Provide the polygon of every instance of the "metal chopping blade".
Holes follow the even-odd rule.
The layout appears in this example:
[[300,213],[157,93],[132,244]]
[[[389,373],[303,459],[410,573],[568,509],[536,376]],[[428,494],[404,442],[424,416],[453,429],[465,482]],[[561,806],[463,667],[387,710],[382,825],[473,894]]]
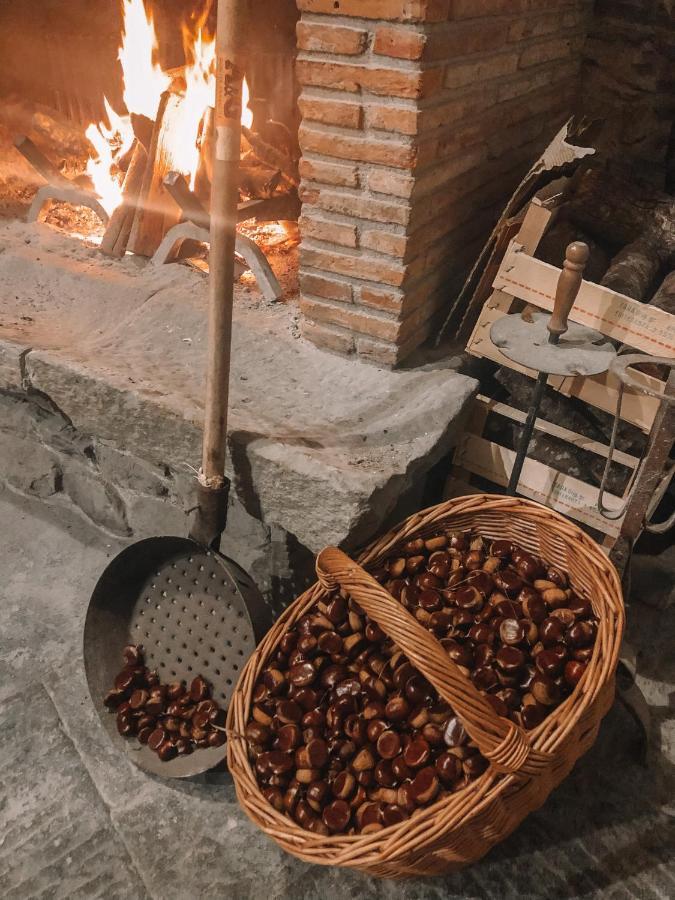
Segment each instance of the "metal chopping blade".
[[550,316],[546,313],[532,313],[530,322],[517,314],[504,316],[493,324],[490,333],[491,342],[509,359],[528,368],[549,374],[565,376],[589,376],[599,374],[607,370],[616,354],[614,346],[599,331],[570,322],[567,330],[555,344],[550,342],[548,327]]

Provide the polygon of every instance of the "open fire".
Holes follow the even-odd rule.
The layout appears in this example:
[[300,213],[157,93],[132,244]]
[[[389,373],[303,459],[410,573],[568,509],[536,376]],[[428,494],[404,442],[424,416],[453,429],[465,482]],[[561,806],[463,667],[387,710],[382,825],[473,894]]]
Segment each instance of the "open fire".
[[[143,0],[123,0],[123,27],[119,52],[123,81],[123,97],[127,112],[121,115],[112,108],[107,98],[104,99],[108,122],[92,123],[85,131],[94,151],[86,170],[105,210],[110,214],[123,203],[123,185],[125,170],[135,138],[133,116],[155,121],[163,92],[171,90],[182,97],[172,116],[171,128],[164,137],[164,151],[171,157],[173,169],[186,177],[191,189],[194,189],[202,156],[201,149],[207,140],[208,112],[212,104],[215,90],[215,38],[207,32],[206,25],[210,4],[206,4],[200,15],[181,25],[186,64],[181,70],[165,72],[156,61],[158,43],[151,11],[146,11]],[[242,123],[251,128],[253,117],[248,107],[248,86],[244,81]]]

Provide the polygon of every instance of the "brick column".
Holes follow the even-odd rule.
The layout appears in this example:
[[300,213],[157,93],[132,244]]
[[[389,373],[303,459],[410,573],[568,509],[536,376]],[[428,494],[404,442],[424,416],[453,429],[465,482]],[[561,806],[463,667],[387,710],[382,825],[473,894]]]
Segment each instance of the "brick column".
[[316,344],[386,365],[396,365],[435,330],[460,280],[516,182],[571,109],[590,0],[299,0],[297,73],[301,86],[302,211],[301,304],[303,333]]

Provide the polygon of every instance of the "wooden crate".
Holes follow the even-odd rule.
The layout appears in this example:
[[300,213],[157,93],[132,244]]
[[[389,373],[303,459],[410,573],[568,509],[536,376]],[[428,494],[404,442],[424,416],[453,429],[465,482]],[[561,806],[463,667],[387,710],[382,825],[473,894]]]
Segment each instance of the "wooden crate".
[[[551,312],[560,269],[536,259],[533,255],[541,239],[556,217],[564,194],[549,194],[532,199],[519,231],[509,243],[498,266],[492,259],[492,289],[468,341],[467,349],[473,356],[485,358],[535,379],[538,373],[508,360],[490,340],[490,330],[495,321],[528,305]],[[675,359],[675,316],[585,280],[570,315],[571,320],[594,328],[609,337],[642,352],[671,359]],[[623,518],[609,521],[597,509],[598,488],[528,457],[524,465],[519,486],[519,493],[543,503],[604,536],[603,545],[608,552],[621,533]],[[453,471],[446,486],[446,497],[457,492],[458,485],[475,475],[501,486],[507,486],[516,452],[485,438],[484,430],[488,415],[495,413],[522,424],[527,413],[480,395],[476,400],[466,430],[455,451]],[[615,415],[619,380],[605,373],[594,377],[549,376],[548,385],[565,396],[572,397]],[[649,435],[659,412],[659,399],[627,390],[623,398],[621,417]],[[535,429],[606,458],[609,447],[542,419],[537,419]],[[665,393],[666,381],[636,372],[636,380],[658,393]],[[639,459],[616,451],[614,460],[634,471],[639,465]],[[605,494],[606,506],[621,507],[626,498]]]

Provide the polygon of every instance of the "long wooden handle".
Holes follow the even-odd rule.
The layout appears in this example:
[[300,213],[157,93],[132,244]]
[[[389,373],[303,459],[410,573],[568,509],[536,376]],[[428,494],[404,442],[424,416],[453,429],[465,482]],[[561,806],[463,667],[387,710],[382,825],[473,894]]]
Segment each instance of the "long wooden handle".
[[221,488],[224,482],[231,345],[233,291],[238,192],[238,173],[240,153],[242,72],[240,56],[243,39],[243,26],[246,4],[240,0],[218,0],[216,47],[217,54],[215,120],[215,139],[211,195],[209,336],[206,387],[206,401],[201,481],[206,487]]
[[567,331],[569,314],[577,297],[582,281],[584,269],[589,256],[589,248],[584,242],[574,242],[568,245],[562,271],[558,280],[552,316],[547,326],[553,340],[557,341],[561,335]]
[[410,661],[427,679],[460,718],[470,736],[498,772],[541,773],[551,762],[549,755],[533,749],[526,733],[512,722],[497,715],[485,698],[450,658],[433,635],[426,629],[367,572],[337,548],[329,547],[319,553],[316,562],[316,569],[319,580],[324,587],[330,590],[338,586],[345,589],[366,613],[403,651]]

